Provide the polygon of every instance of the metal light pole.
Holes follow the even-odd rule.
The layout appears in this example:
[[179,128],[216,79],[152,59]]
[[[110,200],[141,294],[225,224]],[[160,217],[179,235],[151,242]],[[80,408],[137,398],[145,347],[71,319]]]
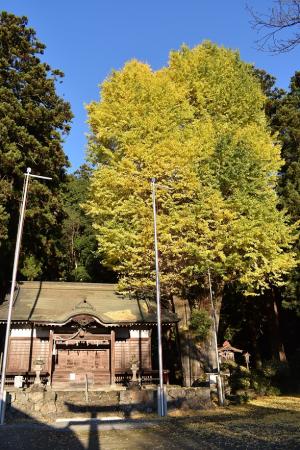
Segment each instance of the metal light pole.
[[155,260],[156,278],[156,291],[157,313],[157,325],[158,347],[159,376],[159,385],[157,395],[157,399],[158,415],[162,417],[167,414],[167,404],[165,396],[163,381],[163,367],[162,344],[161,319],[160,291],[159,268],[158,251],[157,232],[156,209],[156,195],[155,178],[152,178],[151,182],[152,194],[153,215],[154,231]]
[[14,296],[18,266],[21,243],[24,222],[26,206],[28,188],[29,182],[30,177],[42,179],[51,180],[52,178],[41,176],[31,174],[31,168],[27,168],[24,181],[23,188],[22,199],[20,211],[17,235],[14,258],[10,296],[8,309],[8,313],[6,331],[2,364],[1,380],[0,395],[0,424],[3,425],[4,421],[6,401],[6,393],[4,389],[5,385],[5,378],[7,362],[9,341],[10,330],[11,324],[11,319]]
[[217,369],[217,386],[219,402],[220,406],[224,406],[224,400],[222,383],[220,373],[220,367],[218,354],[217,335],[217,323],[215,309],[213,299],[212,287],[211,282],[210,269],[208,269],[208,277],[209,285],[210,297],[211,307],[213,318],[213,332],[214,336],[215,350]]

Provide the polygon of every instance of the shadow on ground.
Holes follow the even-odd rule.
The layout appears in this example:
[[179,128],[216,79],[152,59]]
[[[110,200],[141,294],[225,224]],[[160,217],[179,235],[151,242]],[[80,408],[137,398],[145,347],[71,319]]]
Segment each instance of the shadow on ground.
[[[30,421],[31,417],[19,412],[24,423],[7,425],[0,428],[0,449],[11,450],[19,449],[24,450],[63,450],[67,449],[78,450],[123,450],[136,449],[140,450],[165,449],[215,449],[262,449],[267,450],[300,449],[300,398],[294,397],[286,397],[271,401],[267,399],[262,401],[246,405],[205,411],[195,416],[175,417],[148,420],[146,416],[142,419],[131,419],[129,412],[126,420],[119,420],[99,423],[95,420],[78,422],[74,420],[61,428]],[[69,411],[80,414],[87,411],[88,405],[81,406],[69,404]],[[95,419],[97,406],[92,406],[89,412],[91,418]],[[98,407],[103,412],[108,412],[110,407]]]
[[[10,423],[6,425],[0,426],[0,446],[1,450],[58,450],[62,449],[83,450],[87,448],[81,442],[74,431],[70,429],[58,429],[53,426],[42,423],[32,417],[17,409],[10,406],[9,415],[12,417],[16,417],[15,423]],[[96,450],[100,449],[100,447],[90,447]]]

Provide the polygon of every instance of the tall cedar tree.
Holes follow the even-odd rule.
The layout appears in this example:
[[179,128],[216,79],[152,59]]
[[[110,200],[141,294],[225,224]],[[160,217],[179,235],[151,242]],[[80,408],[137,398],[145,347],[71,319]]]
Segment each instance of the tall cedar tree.
[[[277,175],[281,165],[280,150],[271,138],[263,111],[265,98],[250,66],[242,62],[237,53],[206,42],[192,50],[184,46],[180,51],[171,53],[169,66],[154,73],[148,65],[135,61],[130,62],[120,71],[116,71],[102,84],[101,101],[91,103],[88,107],[90,130],[90,154],[93,161],[98,164],[91,182],[91,198],[86,207],[93,220],[100,248],[104,255],[106,264],[121,273],[121,287],[130,287],[137,291],[154,288],[153,240],[150,177],[156,177],[158,184],[157,194],[161,281],[162,291],[169,295],[175,294],[186,295],[202,283],[209,265],[220,289],[224,284],[239,281],[247,292],[266,289],[271,283],[280,284],[284,275],[295,265],[290,249],[293,240],[283,212],[276,208],[278,199],[275,190]],[[222,306],[220,294],[217,310]]]
[[[300,72],[296,71],[292,77],[289,88],[287,92],[273,88],[269,93],[268,107],[267,112],[270,118],[270,123],[273,130],[278,133],[278,137],[282,144],[282,155],[285,160],[285,164],[282,168],[279,186],[279,194],[282,206],[288,211],[294,221],[300,221]],[[297,365],[299,369],[299,356],[298,335],[300,316],[300,276],[299,265],[291,273],[288,284],[285,289],[281,290],[281,298],[284,309],[281,310],[283,319],[282,324],[283,335],[288,354],[291,367],[296,369]],[[300,256],[300,244],[298,239],[295,244],[298,260]]]
[[33,29],[28,27],[27,17],[18,17],[3,11],[0,16],[0,193],[0,249],[1,253],[0,268],[1,285],[3,289],[10,278],[24,175],[27,167],[31,167],[33,173],[53,177],[51,182],[32,181],[30,185],[23,239],[21,261],[24,277],[33,278],[42,275],[50,279],[56,278],[58,271],[58,263],[61,256],[58,241],[60,237],[62,216],[61,185],[66,179],[65,169],[68,164],[68,160],[62,149],[62,135],[69,132],[69,123],[72,118],[70,105],[56,94],[56,82],[64,76],[59,70],[52,70],[48,64],[41,61],[39,56],[44,54],[45,45],[39,42]]
[[[300,222],[300,72],[296,71],[292,77],[288,92],[282,89],[278,89],[275,85],[275,78],[262,70],[255,70],[255,71],[268,98],[266,104],[266,113],[269,118],[271,128],[279,141],[281,145],[281,153],[282,157],[285,162],[281,169],[278,186],[278,192],[281,207],[288,211],[292,223]],[[287,288],[283,290],[286,300],[284,305],[295,309],[300,313],[299,299],[300,295],[300,286],[299,265],[291,273],[290,279]],[[295,243],[295,249],[299,259],[300,253],[300,244],[298,239]]]
[[[273,113],[271,117],[273,129],[279,133],[279,137],[282,143],[282,155],[285,161],[285,164],[282,169],[281,178],[279,185],[279,193],[283,205],[287,210],[294,221],[300,221],[300,73],[298,70],[291,79],[290,88],[288,92],[276,101]],[[297,266],[293,272],[286,290],[285,291],[285,298],[284,305],[297,311],[300,317],[300,279],[299,266]],[[299,238],[295,246],[297,251],[298,259],[300,256],[300,245]]]
[[97,242],[91,218],[86,215],[81,205],[86,202],[88,197],[88,189],[90,184],[91,168],[85,164],[72,174],[68,175],[68,182],[65,186],[65,190],[63,198],[65,216],[62,227],[62,243],[64,250],[64,259],[61,265],[61,277],[68,281],[82,281],[105,282],[111,282],[115,281],[115,277],[113,273],[104,268],[99,262],[99,256],[97,250]]
[[[241,293],[234,289],[228,289],[224,301],[224,307],[222,314],[221,335],[225,338],[229,338],[243,347],[248,349],[257,364],[261,364],[263,359],[279,358],[283,362],[285,358],[285,348],[291,365],[297,346],[297,330],[299,326],[299,296],[300,288],[299,265],[290,272],[287,284],[279,289],[273,287],[255,302],[246,299],[241,303]],[[281,168],[277,189],[279,196],[279,208],[283,208],[288,211],[292,223],[299,221],[300,217],[300,92],[300,73],[296,72],[292,77],[289,92],[276,87],[274,77],[262,70],[254,68],[254,73],[258,78],[267,97],[265,109],[275,139],[280,142],[282,158],[286,161]],[[299,259],[299,239],[294,242],[294,249]]]

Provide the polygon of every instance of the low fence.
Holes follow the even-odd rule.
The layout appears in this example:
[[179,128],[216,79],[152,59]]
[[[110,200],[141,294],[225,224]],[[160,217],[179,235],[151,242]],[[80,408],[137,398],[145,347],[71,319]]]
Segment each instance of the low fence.
[[[137,378],[141,386],[142,385],[152,385],[159,384],[159,370],[146,370],[137,371]],[[115,375],[115,384],[122,386],[127,386],[132,380],[132,371],[117,371]],[[22,382],[23,386],[28,388],[34,384],[36,376],[36,374],[32,372],[33,373],[26,373],[22,375]],[[14,387],[15,383],[15,374],[6,374],[5,382],[5,386],[7,390]],[[40,376],[41,383],[44,385],[49,384],[50,382],[48,373],[41,373]],[[163,380],[164,384],[169,384],[169,370],[163,370]]]
[[[143,370],[141,371],[137,371],[137,378],[141,386],[155,384],[159,384],[159,370]],[[133,375],[131,371],[126,372],[122,371],[123,372],[116,372],[115,377],[115,384],[122,386],[127,386],[132,380]],[[170,370],[163,370],[163,380],[164,384],[169,384],[169,376]]]

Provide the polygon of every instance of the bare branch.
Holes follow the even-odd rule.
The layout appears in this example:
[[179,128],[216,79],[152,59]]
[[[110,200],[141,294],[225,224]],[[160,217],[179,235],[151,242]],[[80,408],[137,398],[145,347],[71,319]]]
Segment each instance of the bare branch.
[[[262,14],[255,11],[251,6],[247,5],[247,9],[252,17],[251,23],[253,28],[257,30],[258,34],[263,34],[256,42],[258,49],[262,51],[267,51],[273,53],[282,53],[290,51],[300,44],[300,0],[274,0],[274,6],[269,10],[267,14]],[[290,29],[293,28],[292,34],[291,36]]]

